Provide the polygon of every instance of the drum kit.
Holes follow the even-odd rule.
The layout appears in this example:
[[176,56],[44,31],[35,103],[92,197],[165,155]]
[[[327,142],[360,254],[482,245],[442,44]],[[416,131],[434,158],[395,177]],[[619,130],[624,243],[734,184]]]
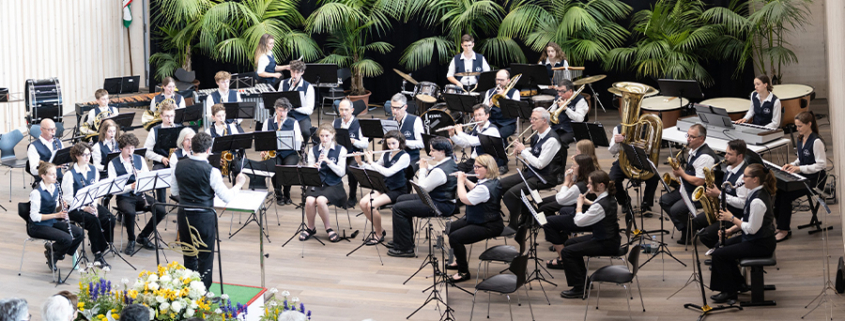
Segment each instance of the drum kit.
[[[410,75],[396,69],[392,69],[403,79],[403,90],[405,83],[410,83],[414,85],[413,91],[402,91],[403,94],[410,95],[417,101],[418,111],[422,112],[421,116],[425,128],[428,133],[433,133],[442,128],[457,124],[456,120],[461,118],[460,113],[453,115],[451,111],[447,108],[446,103],[442,102],[443,94],[453,94],[468,95],[480,97],[480,93],[465,90],[461,87],[453,84],[449,84],[445,85],[443,91],[436,83],[425,81],[417,81]],[[457,73],[456,76],[477,76],[481,74],[480,72],[466,72],[462,73]]]

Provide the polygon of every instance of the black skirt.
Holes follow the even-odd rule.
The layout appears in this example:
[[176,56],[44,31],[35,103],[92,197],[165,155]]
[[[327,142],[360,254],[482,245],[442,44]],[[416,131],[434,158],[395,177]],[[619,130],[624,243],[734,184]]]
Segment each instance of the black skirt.
[[338,184],[333,186],[313,187],[308,187],[306,190],[306,196],[316,198],[320,196],[324,197],[328,200],[329,204],[339,207],[344,207],[347,200],[346,192],[342,184]]

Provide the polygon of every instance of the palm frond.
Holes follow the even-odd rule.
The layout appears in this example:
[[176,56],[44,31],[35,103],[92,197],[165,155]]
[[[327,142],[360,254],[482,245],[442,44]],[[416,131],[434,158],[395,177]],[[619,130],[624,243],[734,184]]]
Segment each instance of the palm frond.
[[487,57],[488,61],[495,65],[504,66],[508,65],[511,63],[525,63],[526,59],[518,43],[511,38],[502,37],[485,39],[481,44],[481,52]]
[[364,77],[375,77],[380,75],[383,73],[383,69],[381,65],[374,61],[370,59],[362,59],[353,63],[350,67],[358,73]]
[[442,36],[424,38],[414,42],[406,48],[399,60],[400,64],[410,71],[414,71],[430,64],[436,58],[440,64],[448,62],[452,56],[449,54],[457,50],[455,46],[454,42]]

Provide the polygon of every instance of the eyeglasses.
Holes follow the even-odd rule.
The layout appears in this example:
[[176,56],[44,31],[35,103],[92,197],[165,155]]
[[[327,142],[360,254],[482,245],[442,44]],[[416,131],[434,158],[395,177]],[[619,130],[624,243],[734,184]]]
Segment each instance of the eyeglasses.
[[532,122],[542,119],[540,118],[531,117],[530,119],[529,117],[529,121]]
[[473,165],[473,169],[476,169],[485,168],[486,170],[486,166],[480,165]]
[[394,110],[399,110],[405,107],[405,105],[397,107],[395,106],[391,106],[391,109]]
[[689,138],[694,139],[696,139],[702,136],[700,135],[696,136],[687,134],[685,134],[685,137],[689,139]]
[[84,157],[90,157],[91,155],[91,153],[82,153],[84,154],[80,154],[79,156]]

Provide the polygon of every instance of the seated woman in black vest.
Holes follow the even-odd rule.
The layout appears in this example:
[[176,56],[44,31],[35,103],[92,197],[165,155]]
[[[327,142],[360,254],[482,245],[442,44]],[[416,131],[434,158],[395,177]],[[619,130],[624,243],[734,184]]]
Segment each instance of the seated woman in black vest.
[[[588,175],[596,170],[592,158],[588,155],[581,154],[574,157],[574,163],[565,173],[564,181],[555,195],[543,198],[538,210],[548,216],[553,216],[558,214],[559,211],[561,215],[573,215],[575,212],[575,207],[578,197],[582,194],[586,193],[588,189],[587,183]],[[549,234],[547,232],[546,236],[548,241]]]
[[466,206],[466,216],[450,223],[449,242],[454,252],[456,264],[448,265],[446,269],[455,269],[459,271],[450,277],[452,282],[461,282],[471,279],[468,267],[468,260],[465,245],[477,242],[500,235],[504,228],[503,218],[500,214],[501,186],[498,179],[499,175],[497,163],[490,155],[486,154],[477,157],[473,167],[478,180],[477,184],[468,181],[465,173],[458,171],[452,174],[457,176],[457,196]]
[[[582,298],[584,293],[584,285],[587,271],[583,256],[612,255],[618,254],[621,239],[617,217],[617,204],[614,195],[616,191],[614,182],[610,180],[609,175],[603,171],[594,171],[589,175],[588,184],[588,192],[598,195],[596,200],[591,202],[586,197],[586,193],[579,196],[576,207],[576,214],[572,216],[561,216],[571,218],[564,228],[570,232],[591,231],[593,234],[567,239],[566,233],[559,235],[564,243],[553,242],[559,254],[557,265],[550,262],[549,267],[564,269],[567,281],[572,288],[561,293],[562,298]],[[587,210],[583,210],[584,205],[590,206]]]
[[[443,216],[451,216],[456,206],[455,197],[457,178],[450,175],[459,169],[454,161],[452,145],[446,137],[433,137],[430,142],[430,155],[435,165],[429,165],[428,160],[422,159],[419,164],[418,179],[417,184],[428,193],[434,205]],[[388,247],[393,247],[388,251],[388,255],[399,257],[414,257],[413,230],[413,217],[433,217],[437,214],[423,202],[419,194],[406,194],[399,197],[393,208],[393,241],[388,243]]]
[[733,224],[726,232],[728,236],[741,231],[741,236],[727,239],[725,246],[717,249],[712,254],[712,266],[710,289],[721,293],[710,297],[714,303],[721,303],[737,299],[737,293],[746,287],[745,278],[740,272],[736,261],[744,258],[769,257],[775,252],[776,244],[773,222],[775,218],[772,208],[772,200],[776,191],[776,179],[773,172],[760,164],[751,164],[745,168],[743,180],[745,187],[749,190],[744,209],[742,219],[736,217],[729,211],[719,211],[719,220]]
[[329,204],[339,207],[345,206],[346,200],[346,194],[342,182],[342,177],[346,175],[346,148],[335,143],[335,131],[331,123],[324,123],[317,130],[321,143],[313,147],[308,155],[308,165],[318,168],[322,186],[307,186],[305,209],[307,221],[307,229],[300,234],[300,241],[304,241],[316,234],[315,217],[319,213],[330,242],[337,242],[341,239],[331,227],[329,216]]
[[69,224],[69,216],[67,212],[57,207],[61,204],[59,199],[60,187],[57,183],[56,167],[53,163],[41,162],[38,169],[38,173],[41,180],[29,195],[30,205],[30,223],[27,227],[29,236],[42,239],[54,241],[52,245],[52,258],[51,254],[50,243],[45,244],[45,256],[47,260],[47,264],[50,269],[55,270],[54,262],[63,260],[66,254],[73,255],[83,240],[82,231],[79,227]]
[[[95,263],[99,263],[103,266],[109,266],[102,255],[108,248],[108,243],[113,241],[114,218],[107,208],[96,203],[92,203],[77,210],[72,211],[68,214],[72,220],[81,224],[87,232],[91,245],[91,250],[94,254]],[[92,153],[87,143],[79,142],[70,149],[70,158],[76,160],[74,164],[66,173],[62,181],[63,199],[67,204],[71,204],[77,191],[85,186],[89,186],[99,181],[99,173],[94,166],[89,164]]]
[[381,222],[381,216],[377,209],[384,205],[395,203],[400,196],[408,193],[404,171],[410,164],[410,157],[405,150],[405,137],[398,130],[391,130],[385,134],[382,150],[394,150],[390,152],[385,152],[378,162],[373,162],[373,151],[365,151],[366,163],[362,162],[361,156],[355,156],[355,160],[365,169],[375,171],[383,175],[385,183],[389,190],[385,195],[373,190],[371,196],[363,195],[359,205],[364,214],[372,223],[376,234],[371,236],[366,244],[373,245],[383,242],[386,233],[383,229]]
[[98,171],[101,172],[101,176],[107,176],[107,168],[108,154],[115,153],[119,151],[117,144],[116,138],[120,136],[120,130],[116,123],[110,119],[102,121],[99,130],[99,137],[98,142],[93,145],[92,155],[93,164]]
[[162,92],[154,97],[151,101],[150,106],[150,111],[154,112],[159,111],[160,104],[166,101],[170,101],[174,105],[175,109],[186,108],[185,99],[181,95],[176,92],[176,85],[175,80],[171,77],[165,77],[162,81],[161,86]]
[[773,88],[769,77],[765,75],[759,75],[754,80],[754,86],[755,90],[751,95],[751,105],[748,111],[744,117],[734,122],[737,123],[749,123],[766,127],[770,129],[776,129],[780,127],[782,114],[782,107],[781,102],[778,97],[771,92]]
[[169,161],[171,169],[175,169],[175,165],[179,162],[178,161],[190,155],[191,155],[191,141],[197,133],[191,128],[187,127],[181,130],[177,139],[177,144],[178,148],[171,153],[169,157]]
[[[274,117],[263,124],[262,131],[293,131],[295,141],[295,145],[302,144],[303,139],[301,133],[298,122],[294,119],[288,116],[292,106],[287,98],[278,98],[274,104],[275,109],[275,113]],[[290,193],[291,185],[284,185],[274,175],[272,179],[273,186],[276,191],[275,196],[278,205],[292,204]],[[300,162],[300,157],[295,150],[276,150],[275,165],[295,165]],[[262,150],[261,155],[263,159],[268,152]],[[281,192],[278,187],[283,185]]]
[[[215,104],[212,108],[213,122],[206,131],[214,138],[244,133],[244,131],[237,122],[229,122],[226,118],[226,112],[223,104]],[[228,163],[229,168],[228,171],[230,179],[234,177],[237,177],[240,172],[244,151],[233,150],[229,151],[233,156],[233,160]]]
[[[785,171],[801,175],[807,178],[807,182],[811,188],[818,187],[823,188],[826,181],[826,156],[825,145],[819,134],[818,128],[814,113],[804,111],[795,116],[795,123],[799,136],[796,142],[797,159],[781,168]],[[806,189],[801,189],[797,191],[778,193],[774,206],[776,210],[777,220],[776,238],[778,242],[788,239],[791,235],[790,227],[792,212],[792,202],[808,193]]]

